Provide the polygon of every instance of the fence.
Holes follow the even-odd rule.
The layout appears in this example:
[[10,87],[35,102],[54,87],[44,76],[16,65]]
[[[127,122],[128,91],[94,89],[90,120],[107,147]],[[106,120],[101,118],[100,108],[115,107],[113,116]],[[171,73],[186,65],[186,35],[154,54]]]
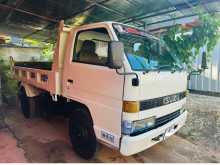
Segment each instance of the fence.
[[[220,41],[219,41],[212,53],[212,55],[210,60],[208,63],[208,68],[205,72],[200,75],[197,75],[191,76],[191,78],[189,82],[188,88],[192,90],[200,91],[205,92],[209,92],[220,93]],[[196,67],[200,67],[201,65],[201,58],[202,58],[201,56],[196,59],[195,64]]]

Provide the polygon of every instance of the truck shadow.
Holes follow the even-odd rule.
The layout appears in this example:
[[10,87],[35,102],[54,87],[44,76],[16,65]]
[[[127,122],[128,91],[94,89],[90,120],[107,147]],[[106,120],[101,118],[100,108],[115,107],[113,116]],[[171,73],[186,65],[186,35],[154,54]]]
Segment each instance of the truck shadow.
[[68,132],[68,122],[66,118],[54,116],[48,120],[40,118],[29,119],[25,119],[22,115],[18,108],[12,107],[14,108],[4,108],[5,116],[4,120],[7,126],[13,133],[17,138],[19,146],[24,150],[25,156],[29,162],[44,163],[54,163],[85,162],[109,162],[113,163],[140,162],[138,163],[147,162],[205,162],[217,162],[217,160],[210,155],[206,153],[195,145],[186,140],[176,136],[172,137],[166,141],[156,145],[153,147],[145,151],[135,155],[127,157],[122,156],[118,151],[109,148],[99,144],[97,153],[95,157],[91,160],[87,161],[82,159],[75,154],[72,149],[71,145],[69,141]]

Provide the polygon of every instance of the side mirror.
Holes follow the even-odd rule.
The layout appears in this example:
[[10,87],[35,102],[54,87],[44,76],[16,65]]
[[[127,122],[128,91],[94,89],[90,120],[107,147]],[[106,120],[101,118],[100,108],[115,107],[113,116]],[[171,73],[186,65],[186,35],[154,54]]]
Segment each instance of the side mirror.
[[203,70],[208,69],[207,63],[206,52],[203,52],[202,57],[201,69]]
[[203,52],[202,54],[201,69],[195,70],[190,72],[188,76],[188,80],[190,80],[190,77],[193,75],[199,75],[204,71],[206,70],[204,69],[208,69],[207,63],[207,59],[206,52]]
[[110,43],[109,41],[108,48],[108,61],[107,63],[110,68],[114,69],[118,69],[122,68],[123,64],[123,58],[124,50],[124,46],[122,42],[116,41],[111,41]]

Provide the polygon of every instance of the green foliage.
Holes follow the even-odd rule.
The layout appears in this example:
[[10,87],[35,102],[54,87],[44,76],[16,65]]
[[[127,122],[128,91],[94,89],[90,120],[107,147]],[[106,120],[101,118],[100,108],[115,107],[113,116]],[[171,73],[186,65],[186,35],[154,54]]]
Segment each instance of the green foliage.
[[30,39],[24,39],[24,43],[25,43],[33,47],[42,47],[42,42],[36,40]]
[[[220,36],[219,27],[220,29],[220,17],[217,15],[204,14],[199,16],[199,26],[195,27],[194,28],[190,30],[184,29],[179,25],[177,25],[169,29],[168,31],[163,37],[164,40],[172,52],[178,56],[181,62],[186,64],[190,70],[191,68],[192,70],[192,64],[195,59],[199,54],[199,51],[201,47],[207,46],[207,53],[210,58],[210,53],[214,48],[215,47]],[[193,52],[192,50],[194,50],[194,54]]]
[[25,41],[24,42],[31,46],[36,47],[41,47],[42,49],[41,55],[40,56],[41,60],[46,61],[51,61],[53,57],[53,52],[54,44],[41,42],[36,40],[30,39],[25,39]]
[[17,89],[17,81],[13,79],[10,69],[9,63],[8,65],[4,60],[0,58],[0,71],[1,79],[2,89],[1,93],[2,91],[3,101],[6,101],[4,102],[9,103],[11,98],[12,97],[16,95]]
[[50,43],[48,43],[44,45],[43,48],[41,55],[41,59],[43,60],[52,61],[53,55],[53,53],[54,45]]
[[[9,62],[5,61],[0,55],[0,73],[2,89],[1,93],[3,98],[3,101],[10,104],[12,98],[17,95],[17,91],[18,85],[17,87],[17,82],[12,76],[10,68]],[[25,39],[25,43],[29,44],[31,46],[38,47],[42,47],[43,49],[41,55],[41,59],[44,60],[50,60],[52,59],[53,49],[53,44],[49,44],[40,42],[35,40],[27,39]]]

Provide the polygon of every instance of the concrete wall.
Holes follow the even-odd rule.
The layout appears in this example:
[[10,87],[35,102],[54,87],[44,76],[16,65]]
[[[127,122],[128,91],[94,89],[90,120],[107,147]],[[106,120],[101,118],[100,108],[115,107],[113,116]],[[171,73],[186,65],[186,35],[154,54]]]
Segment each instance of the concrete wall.
[[[209,63],[208,64],[208,68],[205,72],[200,75],[194,76],[192,76],[190,81],[189,82],[189,89],[201,91],[208,92],[215,92],[220,93],[220,40],[213,51],[211,59]],[[195,67],[199,67],[201,64],[201,56],[197,58],[195,62]]]
[[6,60],[8,60],[11,55],[15,61],[29,61],[33,59],[38,60],[39,60],[40,56],[41,50],[40,48],[27,48],[11,47],[0,47],[0,56],[4,58]]

